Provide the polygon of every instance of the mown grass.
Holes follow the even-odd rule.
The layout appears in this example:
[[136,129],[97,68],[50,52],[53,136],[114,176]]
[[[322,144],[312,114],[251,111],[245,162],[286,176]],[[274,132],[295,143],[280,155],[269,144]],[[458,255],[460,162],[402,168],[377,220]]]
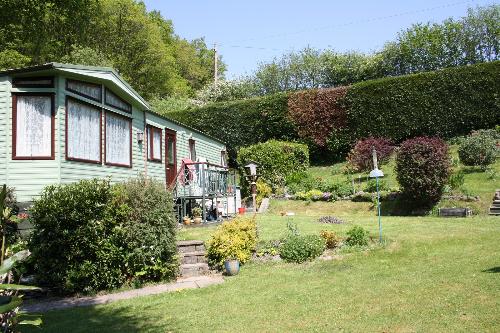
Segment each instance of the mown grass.
[[[383,231],[386,245],[369,251],[342,252],[337,260],[325,261],[319,260],[301,265],[281,263],[251,263],[244,266],[239,276],[229,278],[221,285],[122,301],[107,305],[50,312],[45,315],[43,329],[25,332],[265,332],[297,332],[302,331],[325,332],[339,331],[354,332],[442,332],[469,331],[496,332],[500,330],[500,241],[500,221],[494,217],[476,217],[464,219],[445,219],[433,217],[385,217],[383,221]],[[324,225],[317,222],[317,217],[324,213],[332,214],[331,205],[318,203],[318,214],[302,214],[299,208],[293,219],[302,233],[317,233],[324,228],[343,234],[353,225],[361,225],[376,237],[377,224],[374,216],[345,216],[345,225]],[[258,217],[259,236],[264,240],[281,238],[286,232],[287,217],[278,216],[280,202],[274,202],[270,213]],[[211,229],[191,228],[189,232],[204,240],[208,237]]]
[[[499,187],[498,179],[491,179],[488,173],[458,165],[454,169],[465,169],[465,187],[473,194],[480,195],[481,201],[476,206],[480,215],[464,219],[448,219],[431,216],[415,217],[383,216],[382,221],[385,245],[366,251],[340,251],[334,260],[327,261],[319,260],[299,265],[280,262],[252,262],[244,266],[238,276],[229,278],[221,285],[133,299],[100,306],[54,311],[45,314],[42,329],[24,328],[23,332],[295,332],[500,332],[500,217],[490,217],[486,215],[495,188]],[[288,222],[296,223],[302,234],[317,234],[322,230],[332,230],[343,236],[352,225],[362,225],[376,240],[378,228],[375,210],[372,203],[355,203],[348,201],[338,201],[333,203],[272,200],[268,213],[257,216],[259,241],[280,239],[286,235]],[[345,181],[346,177],[341,171],[342,163],[331,167],[312,167],[309,172],[315,176],[336,181]],[[178,239],[207,239],[217,226],[180,229]],[[322,215],[334,215],[346,222],[339,225],[320,224],[317,220]],[[388,185],[397,186],[392,161],[383,167]],[[500,160],[491,169],[500,175]],[[355,179],[361,178],[362,187],[365,174],[354,174]],[[456,146],[451,151],[456,158]],[[281,215],[293,211],[293,216]]]

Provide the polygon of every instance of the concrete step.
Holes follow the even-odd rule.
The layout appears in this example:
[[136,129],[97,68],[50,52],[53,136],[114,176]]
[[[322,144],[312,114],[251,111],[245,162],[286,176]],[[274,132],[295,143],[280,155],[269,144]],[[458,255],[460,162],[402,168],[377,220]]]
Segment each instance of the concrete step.
[[490,212],[489,215],[494,216],[500,216],[500,212],[496,213],[494,213]]
[[180,273],[182,277],[189,277],[205,275],[209,273],[209,267],[207,263],[197,263],[193,264],[182,264],[180,267]]
[[207,259],[205,255],[205,251],[197,251],[195,252],[191,252],[181,253],[181,264],[189,264],[204,263],[208,263]]
[[194,252],[205,251],[205,249],[204,242],[199,240],[193,240],[191,241],[178,241],[177,244],[178,252],[183,253],[189,253]]
[[493,206],[489,208],[490,212],[491,213],[500,213],[500,207],[493,207]]

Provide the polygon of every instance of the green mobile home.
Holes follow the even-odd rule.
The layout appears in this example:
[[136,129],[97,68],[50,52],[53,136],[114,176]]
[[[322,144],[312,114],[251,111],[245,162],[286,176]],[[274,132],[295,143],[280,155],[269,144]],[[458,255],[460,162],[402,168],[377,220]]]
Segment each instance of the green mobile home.
[[[45,186],[51,184],[76,182],[81,179],[110,177],[113,183],[141,174],[161,180],[182,196],[186,195],[177,185],[179,179],[183,178],[182,184],[186,193],[186,185],[194,182],[192,172],[201,168],[196,163],[182,170],[185,163],[198,162],[204,163],[203,169],[215,171],[226,176],[226,148],[223,142],[154,112],[145,100],[123,80],[117,72],[110,68],[52,63],[48,64],[0,72],[0,182],[14,188],[19,202],[29,202],[40,193]],[[203,195],[210,195],[209,191],[204,191]],[[227,183],[227,177],[222,177],[223,181]]]

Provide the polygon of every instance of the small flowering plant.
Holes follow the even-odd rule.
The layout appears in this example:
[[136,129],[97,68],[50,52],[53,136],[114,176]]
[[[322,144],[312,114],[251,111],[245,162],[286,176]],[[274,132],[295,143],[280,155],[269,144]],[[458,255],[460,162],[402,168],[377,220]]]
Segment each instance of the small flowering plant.
[[29,215],[27,213],[23,212],[24,213],[20,213],[17,215],[17,219],[22,220],[20,221],[25,220],[29,218]]

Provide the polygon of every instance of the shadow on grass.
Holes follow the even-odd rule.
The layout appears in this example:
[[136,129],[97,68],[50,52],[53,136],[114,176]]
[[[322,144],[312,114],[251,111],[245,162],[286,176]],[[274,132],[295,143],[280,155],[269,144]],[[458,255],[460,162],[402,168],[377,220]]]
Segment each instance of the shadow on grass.
[[413,206],[411,201],[406,200],[400,196],[398,196],[393,200],[381,200],[381,215],[386,216],[423,216],[428,214],[430,208],[418,208]]
[[156,312],[152,306],[145,306],[141,304],[137,307],[130,304],[117,307],[106,306],[88,307],[79,307],[63,310],[50,311],[42,314],[43,325],[39,328],[22,327],[22,333],[27,333],[36,332],[40,333],[51,332],[69,332],[73,333],[96,332],[113,332],[126,333],[149,332],[179,332],[177,324],[173,318],[168,318]]
[[484,173],[485,173],[486,170],[479,167],[463,167],[461,170],[466,174]]
[[497,267],[493,267],[489,269],[484,270],[481,272],[490,273],[500,273],[500,266],[495,266]]

